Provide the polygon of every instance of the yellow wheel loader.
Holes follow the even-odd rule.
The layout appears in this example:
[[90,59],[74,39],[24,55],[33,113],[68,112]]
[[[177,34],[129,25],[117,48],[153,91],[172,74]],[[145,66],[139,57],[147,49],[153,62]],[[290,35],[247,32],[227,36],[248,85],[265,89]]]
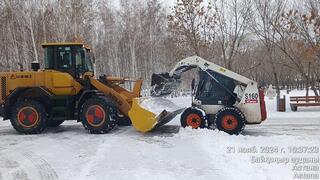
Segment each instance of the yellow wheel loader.
[[[94,61],[94,57],[89,47],[80,42],[65,42],[63,43],[48,43],[42,44],[45,53],[44,57],[45,67],[41,70],[38,62],[32,62],[31,67],[32,71],[12,72],[6,72],[0,73],[0,82],[1,80],[0,94],[1,116],[6,120],[10,119],[12,126],[19,132],[27,134],[33,134],[40,133],[47,127],[58,126],[65,120],[76,120],[82,123],[85,128],[91,133],[108,133],[116,124],[123,125],[128,125],[132,124],[138,131],[145,132],[149,131],[167,122],[180,112],[171,114],[164,111],[158,116],[151,112],[139,106],[139,100],[142,80],[132,80],[127,78],[106,76],[102,76],[97,79],[95,78],[93,65]],[[136,81],[132,91],[125,89],[121,85],[128,81]]]

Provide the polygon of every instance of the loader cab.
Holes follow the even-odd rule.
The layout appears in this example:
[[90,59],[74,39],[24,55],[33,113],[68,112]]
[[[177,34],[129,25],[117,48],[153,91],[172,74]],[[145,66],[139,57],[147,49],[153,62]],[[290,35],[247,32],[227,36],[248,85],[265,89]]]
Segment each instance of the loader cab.
[[93,65],[94,61],[94,57],[91,52],[90,48],[86,47],[83,43],[75,43],[50,43],[42,44],[44,50],[44,54],[45,70],[54,70],[68,73],[76,79],[82,78],[83,74],[87,72],[91,72],[94,73]]
[[[208,71],[199,71],[199,75],[198,84],[195,86],[194,84],[194,94],[195,99],[200,100],[203,106],[204,105],[231,105],[235,104],[237,95],[234,92],[236,85],[235,81],[232,79],[225,76],[219,74],[210,70],[206,70]],[[228,91],[225,89],[227,87]]]

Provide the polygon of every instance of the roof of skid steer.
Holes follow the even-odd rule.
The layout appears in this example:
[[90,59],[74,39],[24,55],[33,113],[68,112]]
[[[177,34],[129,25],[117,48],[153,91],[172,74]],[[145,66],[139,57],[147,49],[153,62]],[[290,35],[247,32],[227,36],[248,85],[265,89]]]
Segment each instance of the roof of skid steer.
[[47,42],[49,43],[43,43],[42,44],[41,43],[42,47],[53,46],[82,46],[86,48],[87,49],[91,49],[89,46],[84,43],[80,42]]

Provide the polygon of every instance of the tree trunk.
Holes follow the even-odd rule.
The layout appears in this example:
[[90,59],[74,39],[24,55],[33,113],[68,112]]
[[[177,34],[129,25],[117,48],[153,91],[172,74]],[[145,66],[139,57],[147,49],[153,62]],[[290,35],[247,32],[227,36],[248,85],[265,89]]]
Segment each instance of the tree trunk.
[[315,86],[315,80],[313,75],[312,74],[310,86],[313,91],[315,96],[319,96],[318,92]]

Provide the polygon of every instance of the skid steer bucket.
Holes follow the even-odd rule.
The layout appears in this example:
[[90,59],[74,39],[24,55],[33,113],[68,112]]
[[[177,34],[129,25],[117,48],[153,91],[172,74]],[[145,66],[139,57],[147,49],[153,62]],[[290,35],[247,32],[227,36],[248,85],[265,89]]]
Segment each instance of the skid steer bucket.
[[148,132],[154,130],[159,127],[169,122],[184,110],[184,107],[183,109],[179,109],[175,111],[171,112],[166,112],[168,111],[164,110],[158,115],[155,114],[145,109],[140,106],[140,99],[138,98],[134,98],[132,104],[132,106],[128,114],[131,120],[133,127],[137,130],[141,132]]
[[176,76],[170,76],[169,73],[162,73],[158,74],[152,74],[151,83],[151,88],[152,86],[151,92],[151,96],[156,97],[158,97],[168,95],[172,93],[173,91],[177,89],[181,82],[180,77]]

